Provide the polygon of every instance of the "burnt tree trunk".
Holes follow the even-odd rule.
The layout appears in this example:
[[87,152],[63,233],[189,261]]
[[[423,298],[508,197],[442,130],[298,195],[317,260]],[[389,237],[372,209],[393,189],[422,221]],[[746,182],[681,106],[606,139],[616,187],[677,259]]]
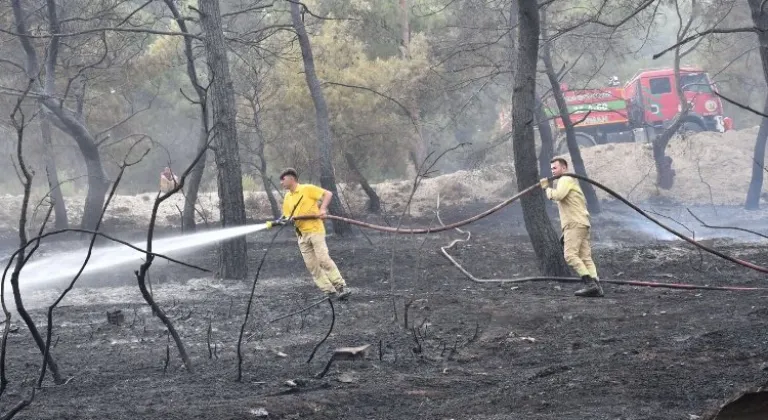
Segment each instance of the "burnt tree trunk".
[[[52,132],[48,113],[44,112],[44,106],[40,103],[40,126],[44,147],[46,173],[52,201],[54,206],[55,217],[54,228],[59,229],[65,229],[69,227],[66,206],[59,184],[58,174],[52,144]],[[45,80],[43,89],[45,96],[53,96],[55,92],[55,84],[56,78],[55,73],[59,48],[59,37],[54,36],[49,43],[45,66]],[[49,0],[47,10],[51,33],[61,33],[55,2]]]
[[662,189],[671,189],[674,184],[674,179],[676,172],[672,167],[673,161],[671,157],[666,154],[666,149],[671,139],[678,130],[682,127],[683,123],[682,118],[678,118],[670,127],[654,139],[652,145],[653,156],[657,174],[656,185]]
[[[11,275],[10,282],[13,292],[16,310],[24,321],[41,353],[45,357],[44,361],[48,366],[57,384],[63,383],[57,364],[49,353],[46,357],[45,344],[31,316],[25,308],[21,295],[19,283],[19,275],[24,263],[25,255],[24,248],[29,242],[26,234],[28,209],[32,178],[24,163],[23,142],[23,126],[16,128],[17,139],[16,148],[16,153],[21,180],[24,188],[24,192],[18,226],[19,241],[22,251],[16,258],[16,268]],[[20,0],[13,0],[11,4],[19,40],[26,55],[26,65],[25,70],[30,79],[37,79],[39,71],[39,63],[36,52],[27,34],[26,18]],[[1,388],[5,389],[7,382],[3,369]],[[1,353],[4,362],[6,353],[4,347]],[[11,314],[6,311],[5,315],[10,319]],[[11,325],[7,318],[6,326]],[[3,346],[7,345],[4,339]],[[39,107],[41,102],[37,102]]]
[[[514,163],[519,191],[527,188],[539,181],[533,128],[537,61],[538,61],[539,23],[538,4],[536,0],[520,0],[518,6],[519,12],[518,41],[519,49],[512,102],[512,116]],[[522,198],[521,203],[525,225],[542,272],[547,275],[566,276],[570,273],[564,259],[558,236],[546,211],[545,195],[539,190]]]
[[[290,3],[292,22],[297,34],[301,50],[305,72],[305,77],[316,112],[316,123],[318,134],[318,144],[320,163],[320,183],[323,188],[334,194],[329,207],[329,213],[343,217],[344,213],[338,193],[332,164],[333,152],[333,142],[327,105],[315,69],[313,55],[300,8],[299,4],[295,2]],[[352,232],[349,223],[333,220],[333,229],[335,233],[340,235]]]
[[[190,172],[185,182],[186,186],[184,206],[182,212],[182,222],[183,230],[187,232],[195,232],[196,228],[195,207],[198,199],[200,187],[205,169],[206,153],[198,161]],[[207,110],[203,110],[201,119],[206,119],[201,121],[202,126],[200,131],[196,148],[199,151],[204,148],[208,148],[209,135],[207,127]]]
[[[765,167],[765,163],[766,143],[768,139],[768,118],[762,118],[759,130],[756,138],[754,150],[751,179],[749,184],[745,206],[746,210],[758,210],[760,207],[760,199],[763,187]],[[768,98],[766,98],[763,113],[768,115]]]
[[550,162],[554,155],[554,139],[551,127],[548,119],[544,111],[544,105],[540,98],[536,97],[535,110],[535,121],[538,127],[541,141],[541,146],[538,159],[539,165],[540,177],[547,177],[551,175],[551,167]]
[[271,212],[275,219],[281,217],[282,212],[274,195],[271,181],[268,176],[267,160],[265,154],[265,136],[261,129],[259,114],[260,109],[258,95],[258,91],[256,91],[251,102],[253,113],[253,118],[254,128],[258,137],[255,153],[259,159],[259,171],[261,180],[270,205]]
[[[49,122],[55,125],[73,139],[76,143],[86,164],[88,180],[88,188],[81,225],[82,228],[91,230],[95,228],[101,213],[109,183],[104,172],[98,149],[97,143],[90,133],[80,115],[66,108],[52,97],[53,92],[46,92],[46,89],[52,89],[54,79],[48,79],[45,84],[39,104],[52,113],[55,118],[43,117]],[[12,4],[19,39],[25,52],[27,63],[27,72],[34,75],[29,77],[37,78],[40,69],[37,54],[28,37],[25,19],[19,2],[15,1]],[[54,78],[58,45],[58,38],[53,36],[47,56],[46,69],[49,73],[47,77]],[[55,1],[47,1],[49,25],[52,33],[60,33]]]
[[88,187],[81,224],[81,228],[91,230],[95,229],[101,214],[110,182],[107,178],[103,167],[97,143],[80,119],[72,112],[60,106],[54,98],[46,97],[42,103],[56,116],[56,120],[52,120],[56,126],[73,138],[76,143],[85,163],[88,180]]
[[[685,118],[688,114],[689,110],[689,106],[685,100],[681,89],[678,82],[675,82],[678,84],[679,96],[684,98],[681,102],[682,109],[675,118],[670,126],[653,140],[652,145],[653,156],[657,174],[656,183],[658,188],[670,190],[674,184],[674,179],[676,172],[672,167],[673,161],[671,157],[666,154],[666,150],[671,139],[683,126],[685,122]],[[675,67],[675,80],[679,82],[679,55],[676,50]]]
[[[207,99],[207,93],[198,81],[191,37],[184,36],[184,51],[186,59],[186,69],[187,75],[196,93],[198,105],[200,109],[201,129],[196,147],[198,152],[204,148],[208,148],[209,134]],[[182,214],[182,224],[183,230],[191,232],[196,231],[195,208],[198,198],[199,190],[205,168],[206,157],[204,154],[193,168],[185,182],[186,187],[184,208]],[[164,0],[177,23],[181,32],[189,33],[185,20],[178,10],[174,0]]]
[[[265,154],[266,138],[261,128],[261,123],[259,115],[260,110],[259,87],[254,85],[253,95],[248,98],[253,114],[253,119],[254,129],[257,136],[256,149],[253,151],[259,160],[259,164],[258,169],[263,186],[269,202],[272,215],[276,219],[281,217],[282,212],[274,195],[272,183],[268,175],[267,160]],[[259,81],[254,83],[261,83]]]
[[272,214],[275,219],[280,218],[282,213],[274,194],[271,182],[267,174],[267,167],[266,160],[262,153],[259,157],[260,157],[260,175],[265,192],[269,201]]
[[47,180],[50,191],[50,196],[54,206],[54,212],[55,216],[54,225],[55,229],[65,229],[69,227],[66,205],[59,183],[60,183],[57,171],[57,168],[53,151],[52,130],[48,114],[41,103],[40,110],[40,125],[41,135],[43,142],[46,173]]
[[359,169],[355,162],[354,158],[351,153],[345,151],[345,157],[348,167],[356,181],[358,182],[368,197],[369,198],[368,207],[369,212],[377,214],[381,212],[381,202],[379,197],[374,189],[370,185]]
[[[201,12],[201,24],[204,34],[204,43],[209,71],[213,124],[213,133],[215,140],[215,157],[218,173],[218,190],[220,214],[222,228],[240,226],[246,223],[243,191],[236,122],[236,111],[234,89],[230,74],[226,45],[223,33],[218,0],[199,0],[198,4]],[[245,237],[242,236],[222,242],[219,248],[219,274],[222,278],[235,279],[244,279],[247,275],[247,249]]]
[[[671,157],[665,154],[667,147],[671,139],[684,125],[690,110],[690,105],[685,97],[683,89],[680,83],[680,64],[682,57],[688,54],[695,48],[695,45],[682,53],[679,45],[674,51],[674,78],[678,99],[680,103],[680,110],[670,126],[660,135],[655,138],[653,142],[653,156],[656,168],[657,176],[656,185],[662,189],[671,189],[674,183],[675,171],[672,166],[673,161]],[[679,4],[675,2],[675,7],[678,8],[679,28],[677,34],[677,42],[680,43],[685,37],[692,24],[695,17],[695,12],[691,13],[687,22],[683,24],[679,8]],[[696,10],[696,0],[691,0],[691,6],[692,10]]]
[[[546,73],[549,81],[552,87],[553,94],[566,132],[566,140],[571,159],[571,163],[576,174],[587,177],[586,168],[580,152],[576,138],[576,134],[573,122],[570,117],[566,102],[552,61],[550,42],[548,39],[546,24],[546,7],[541,9],[541,31],[542,37],[545,41],[542,47],[542,59],[545,65]],[[591,214],[600,214],[601,207],[593,185],[581,180],[579,182],[586,199],[588,210]]]
[[[745,205],[745,209],[759,209],[759,203],[762,190],[765,167],[765,155],[766,141],[768,137],[768,119],[763,118],[761,122],[760,127],[755,144],[752,168],[752,174]],[[768,86],[768,12],[764,9],[762,0],[748,0],[754,25],[758,30],[758,38],[760,42],[760,53],[765,81]],[[764,106],[764,113],[768,113],[768,96]]]
[[[53,200],[55,216],[55,229],[63,229],[68,227],[68,219],[66,205],[60,188],[56,164],[52,146],[51,116],[47,113],[43,102],[38,100],[38,106],[40,113],[40,120],[39,124],[44,148],[44,159],[51,200]],[[48,46],[45,65],[45,78],[42,89],[45,96],[53,96],[55,89],[55,69],[58,55],[59,37],[53,36]],[[26,74],[29,79],[38,79],[41,70],[36,51],[28,39],[22,35],[20,40],[26,55]],[[20,34],[26,34],[26,25],[23,21],[25,17],[20,3],[14,2],[13,6],[15,15],[18,21],[17,28]],[[51,33],[60,33],[55,4],[48,4],[48,12]]]

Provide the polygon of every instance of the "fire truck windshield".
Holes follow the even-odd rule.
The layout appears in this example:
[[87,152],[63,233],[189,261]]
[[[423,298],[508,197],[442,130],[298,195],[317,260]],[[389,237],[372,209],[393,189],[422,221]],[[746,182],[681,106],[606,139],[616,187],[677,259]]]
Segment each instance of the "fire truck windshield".
[[680,83],[683,87],[683,90],[686,91],[704,93],[712,93],[712,88],[709,80],[706,73],[694,73],[690,74],[680,74]]

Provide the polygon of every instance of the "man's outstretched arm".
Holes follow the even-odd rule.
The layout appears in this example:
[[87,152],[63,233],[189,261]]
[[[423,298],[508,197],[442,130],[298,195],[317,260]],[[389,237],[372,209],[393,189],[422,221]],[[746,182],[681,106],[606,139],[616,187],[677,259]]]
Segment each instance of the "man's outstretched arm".
[[324,189],[323,192],[322,201],[320,207],[320,214],[321,218],[325,217],[327,214],[327,210],[333,196],[332,192]]

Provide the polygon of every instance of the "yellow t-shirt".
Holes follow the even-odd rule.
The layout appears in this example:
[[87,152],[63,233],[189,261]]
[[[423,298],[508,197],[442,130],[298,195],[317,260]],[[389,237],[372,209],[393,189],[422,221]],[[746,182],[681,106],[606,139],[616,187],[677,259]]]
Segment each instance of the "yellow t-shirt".
[[546,188],[546,194],[547,198],[557,202],[560,215],[562,229],[572,226],[590,226],[590,216],[588,212],[584,195],[577,180],[566,175],[556,180],[556,188]]
[[[324,189],[314,185],[308,184],[298,184],[294,192],[288,192],[284,197],[282,212],[285,217],[291,217],[291,212],[293,212],[293,217],[319,214],[319,208],[318,201],[321,200],[324,194]],[[295,221],[295,225],[301,233],[325,233],[325,228],[322,219],[311,219],[307,220],[299,220]]]

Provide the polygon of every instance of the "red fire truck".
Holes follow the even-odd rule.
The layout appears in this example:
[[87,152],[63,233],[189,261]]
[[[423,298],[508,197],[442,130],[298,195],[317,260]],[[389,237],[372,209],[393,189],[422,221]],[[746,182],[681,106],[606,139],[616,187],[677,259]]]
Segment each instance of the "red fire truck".
[[[565,85],[563,91],[571,119],[575,126],[577,141],[580,147],[587,147],[599,144],[619,142],[648,141],[669,126],[681,109],[675,81],[674,68],[640,71],[622,87],[618,87],[618,78],[611,78],[614,86],[597,89],[570,90]],[[680,131],[689,132],[712,131],[723,132],[732,128],[732,119],[723,116],[722,102],[716,94],[717,88],[706,72],[697,68],[680,68],[680,81],[684,95],[692,106]],[[547,109],[548,116],[553,117],[558,131],[556,153],[567,153],[563,124],[553,100]]]

